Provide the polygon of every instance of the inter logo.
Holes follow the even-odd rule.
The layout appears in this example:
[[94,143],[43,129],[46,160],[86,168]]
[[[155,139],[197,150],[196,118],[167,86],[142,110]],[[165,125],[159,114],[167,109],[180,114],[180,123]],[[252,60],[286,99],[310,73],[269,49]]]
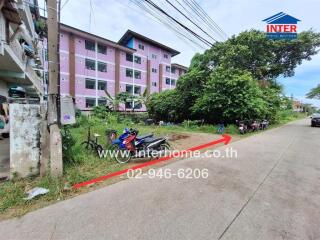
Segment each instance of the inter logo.
[[296,39],[297,37],[297,24],[300,20],[282,12],[279,13],[274,15],[270,17],[263,20],[263,21],[267,23],[266,30],[268,39],[282,40],[283,39],[287,40]]

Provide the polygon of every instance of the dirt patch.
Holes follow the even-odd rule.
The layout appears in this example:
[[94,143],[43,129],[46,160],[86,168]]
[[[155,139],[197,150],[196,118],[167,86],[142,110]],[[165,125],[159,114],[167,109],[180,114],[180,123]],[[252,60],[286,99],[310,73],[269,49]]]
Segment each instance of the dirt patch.
[[179,150],[184,150],[192,147],[210,142],[218,139],[221,138],[221,135],[204,133],[191,133],[187,132],[189,133],[173,134],[169,137],[169,143],[171,144],[172,148],[172,149]]
[[174,141],[173,142],[181,139],[185,139],[190,137],[190,135],[182,134],[174,134],[170,135],[170,136],[168,140],[170,141]]

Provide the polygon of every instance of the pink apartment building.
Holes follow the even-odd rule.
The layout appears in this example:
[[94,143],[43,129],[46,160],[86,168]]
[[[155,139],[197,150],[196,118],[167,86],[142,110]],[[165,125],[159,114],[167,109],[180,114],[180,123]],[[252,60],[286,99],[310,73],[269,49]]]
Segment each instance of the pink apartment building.
[[[121,38],[118,43],[109,40],[74,28],[61,23],[60,30],[60,83],[61,95],[70,95],[74,97],[76,102],[76,106],[81,110],[90,110],[93,106],[106,104],[105,95],[105,89],[112,97],[121,92],[128,92],[132,94],[141,95],[146,89],[148,94],[175,88],[178,78],[187,71],[187,68],[178,64],[171,64],[171,58],[180,53],[171,48],[137,33],[129,30]],[[126,107],[128,110],[133,108],[137,111],[145,111],[145,107],[137,103],[127,102]],[[120,110],[124,108],[124,106],[120,106]]]

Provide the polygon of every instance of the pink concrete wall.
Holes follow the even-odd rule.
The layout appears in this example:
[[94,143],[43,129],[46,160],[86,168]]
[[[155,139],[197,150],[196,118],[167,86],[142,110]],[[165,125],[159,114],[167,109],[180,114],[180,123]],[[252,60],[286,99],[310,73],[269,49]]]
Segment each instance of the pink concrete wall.
[[179,69],[176,68],[174,73],[171,73],[171,77],[174,79],[178,79],[179,77]]
[[67,73],[69,73],[69,54],[68,54],[64,52],[60,52],[60,72]]
[[69,34],[66,32],[61,32],[60,35],[60,50],[65,51],[69,51]]
[[75,50],[76,54],[91,58],[95,58],[95,51],[87,50],[85,47],[85,39],[79,37],[75,37]]
[[61,94],[69,94],[70,92],[69,76],[69,75],[64,74],[60,74],[60,88]]

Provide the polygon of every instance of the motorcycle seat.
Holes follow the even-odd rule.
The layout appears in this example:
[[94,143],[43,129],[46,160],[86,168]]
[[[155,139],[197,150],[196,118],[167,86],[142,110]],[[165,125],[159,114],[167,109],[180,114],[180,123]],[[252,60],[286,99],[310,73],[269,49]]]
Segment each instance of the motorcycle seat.
[[150,135],[145,135],[137,137],[138,140],[140,140],[153,137],[153,134],[148,134]]
[[165,139],[161,137],[160,138],[156,138],[148,137],[150,138],[145,138],[144,141],[146,143],[150,143],[155,142],[159,140],[165,140]]

